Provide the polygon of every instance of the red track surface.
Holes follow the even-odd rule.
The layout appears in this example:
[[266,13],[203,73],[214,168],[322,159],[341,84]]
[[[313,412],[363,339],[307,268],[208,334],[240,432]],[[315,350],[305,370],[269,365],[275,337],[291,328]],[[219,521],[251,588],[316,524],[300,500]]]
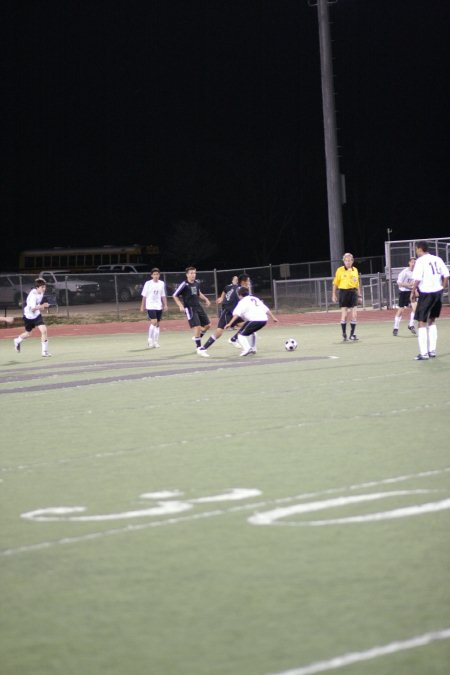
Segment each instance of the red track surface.
[[[146,331],[148,324],[146,320],[134,322],[117,322],[90,324],[50,325],[49,330],[50,336],[78,336],[131,333],[141,333]],[[278,326],[320,325],[339,323],[339,310],[330,312],[323,312],[300,314],[283,314],[277,315],[279,322]],[[358,322],[362,324],[380,321],[392,321],[396,310],[360,310],[358,314]],[[186,319],[174,319],[161,322],[161,331],[190,331]],[[23,329],[21,320],[17,318],[12,328],[0,328],[0,339],[13,338]],[[450,307],[446,306],[442,309],[441,318],[450,318]],[[269,320],[268,328],[276,325]]]

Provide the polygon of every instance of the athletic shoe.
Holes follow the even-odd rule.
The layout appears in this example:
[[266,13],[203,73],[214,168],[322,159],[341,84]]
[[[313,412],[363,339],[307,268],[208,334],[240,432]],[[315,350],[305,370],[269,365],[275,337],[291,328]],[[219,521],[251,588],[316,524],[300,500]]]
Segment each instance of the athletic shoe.
[[429,351],[428,354],[429,357],[432,358],[436,358],[436,351]]
[[252,354],[256,354],[257,352],[256,348],[251,348],[249,353]]
[[240,348],[240,344],[239,344],[238,340],[233,340],[230,338],[229,340],[228,338],[228,343],[229,343],[235,347],[238,348]]
[[148,340],[148,348],[150,349],[154,348],[155,345],[154,344],[152,340]]
[[17,340],[19,339],[15,339],[13,340],[14,344],[14,347],[16,352],[20,353],[21,349],[21,343]]
[[393,336],[398,336],[398,329],[393,329]]
[[342,339],[342,342],[346,342],[348,339],[346,335],[344,335]]
[[42,357],[51,357],[52,355],[52,354],[48,352],[44,352],[43,354],[42,352]]
[[248,349],[247,349],[241,352],[240,356],[243,357],[241,356],[246,356],[252,353],[252,349],[250,348]]
[[208,357],[210,356],[207,351],[202,347],[196,349],[197,353],[197,354],[203,357]]
[[419,360],[417,361],[424,360],[429,360],[429,356],[428,354],[422,355],[423,354],[418,354],[415,358],[415,360]]
[[355,335],[351,335],[349,338],[350,341],[357,341],[360,339]]
[[414,325],[410,325],[409,327],[408,325],[408,330],[410,330],[413,335],[416,335],[416,331]]
[[154,342],[153,347],[156,348],[160,348],[160,346],[158,342]]

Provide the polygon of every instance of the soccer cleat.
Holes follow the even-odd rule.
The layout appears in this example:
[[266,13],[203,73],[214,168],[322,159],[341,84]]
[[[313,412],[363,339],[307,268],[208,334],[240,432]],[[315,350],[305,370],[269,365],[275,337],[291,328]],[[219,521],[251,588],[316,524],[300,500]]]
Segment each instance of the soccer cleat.
[[152,340],[148,340],[148,348],[150,349],[154,348],[155,345],[154,344]]
[[252,354],[256,354],[257,352],[256,348],[251,348],[249,353]]
[[42,357],[51,357],[52,355],[51,353],[47,352],[43,352],[42,355]]
[[416,331],[414,325],[410,325],[409,327],[408,325],[408,330],[410,330],[413,335],[416,335]]
[[398,329],[393,329],[393,336],[398,336]]
[[423,354],[418,354],[415,358],[415,360],[419,360],[417,361],[424,360],[429,360],[429,356],[428,354],[422,355]]
[[429,351],[428,354],[429,358],[436,358],[436,351]]
[[154,348],[160,348],[160,347],[159,343],[155,341],[153,345]]
[[21,349],[21,345],[17,338],[13,340],[14,344],[14,347],[16,352],[20,353]]
[[203,357],[208,357],[210,356],[206,350],[202,347],[198,348],[197,349],[197,354]]
[[357,341],[360,339],[355,335],[351,335],[349,338],[350,341]]
[[243,350],[240,354],[241,358],[243,356],[246,356],[252,353],[252,349],[250,347],[249,349]]
[[233,340],[230,338],[229,340],[228,338],[228,343],[229,343],[235,347],[238,348],[240,348],[239,342],[237,340]]
[[348,339],[346,335],[345,334],[342,338],[342,342],[347,342]]

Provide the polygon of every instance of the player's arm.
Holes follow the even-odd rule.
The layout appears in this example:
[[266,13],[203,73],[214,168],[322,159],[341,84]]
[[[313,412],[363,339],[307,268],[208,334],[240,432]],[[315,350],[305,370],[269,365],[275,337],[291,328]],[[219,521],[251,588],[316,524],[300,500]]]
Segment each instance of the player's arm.
[[206,306],[210,306],[210,301],[201,291],[199,294],[200,299],[204,302],[205,302]]
[[420,282],[420,280],[413,280],[411,290],[410,298],[411,302],[415,302],[417,298],[418,292],[418,286]]
[[172,297],[177,305],[180,311],[184,312],[184,307],[178,296],[184,287],[185,283],[183,282],[184,283],[180,284],[173,294]]
[[241,321],[241,316],[240,318],[239,314],[233,314],[231,320],[226,324],[225,329],[232,328],[237,323]]
[[220,296],[216,299],[216,304],[222,304],[225,298],[225,292],[223,291]]

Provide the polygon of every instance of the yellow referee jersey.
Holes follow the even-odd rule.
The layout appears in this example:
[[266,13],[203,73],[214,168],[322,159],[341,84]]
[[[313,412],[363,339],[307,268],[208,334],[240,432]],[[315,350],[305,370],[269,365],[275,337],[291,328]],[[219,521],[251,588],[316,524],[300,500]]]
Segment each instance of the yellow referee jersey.
[[336,270],[336,272],[333,283],[338,289],[359,289],[359,274],[357,268],[353,267],[348,269],[343,265]]

